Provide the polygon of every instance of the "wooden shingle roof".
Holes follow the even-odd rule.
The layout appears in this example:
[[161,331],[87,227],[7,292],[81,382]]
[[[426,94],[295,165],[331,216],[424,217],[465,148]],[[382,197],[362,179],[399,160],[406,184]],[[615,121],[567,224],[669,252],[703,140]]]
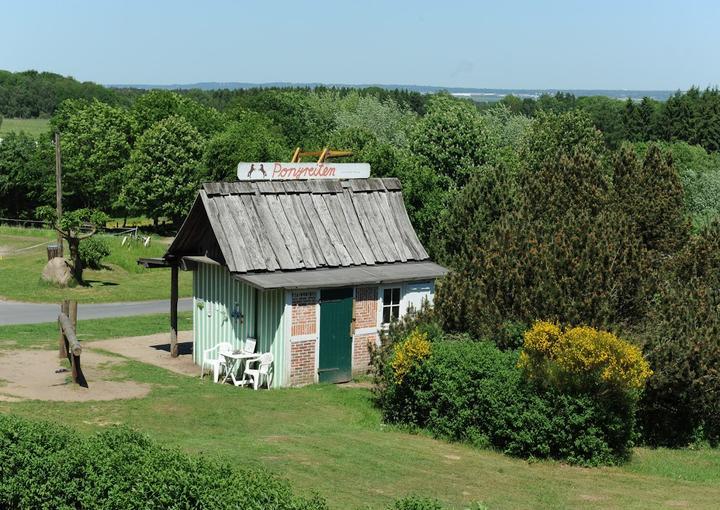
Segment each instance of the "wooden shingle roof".
[[[286,271],[423,261],[429,258],[410,222],[404,204],[399,180],[390,178],[340,180],[270,181],[252,181],[209,183],[204,185],[192,210],[168,251],[169,256],[206,255],[227,266],[234,273]],[[208,239],[208,231],[212,232],[214,240]]]

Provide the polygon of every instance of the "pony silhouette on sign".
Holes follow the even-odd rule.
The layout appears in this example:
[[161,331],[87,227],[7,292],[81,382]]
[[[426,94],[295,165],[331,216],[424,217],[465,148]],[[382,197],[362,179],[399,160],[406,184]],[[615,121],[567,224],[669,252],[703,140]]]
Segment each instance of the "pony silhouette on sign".
[[249,171],[247,175],[248,178],[252,178],[252,174],[256,171],[258,171],[262,173],[262,177],[266,179],[267,175],[263,165],[261,162],[259,169],[256,169],[254,164],[252,164]]

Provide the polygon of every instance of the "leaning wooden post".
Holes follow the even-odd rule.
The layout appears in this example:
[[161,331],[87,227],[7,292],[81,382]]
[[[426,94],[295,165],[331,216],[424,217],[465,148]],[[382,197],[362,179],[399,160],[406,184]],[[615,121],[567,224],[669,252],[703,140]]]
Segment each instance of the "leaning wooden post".
[[[59,334],[59,358],[66,358],[68,355],[66,347],[66,343],[64,331],[59,319],[58,318]],[[60,310],[61,314],[69,315],[69,301],[65,300],[60,304]]]
[[170,324],[171,328],[170,337],[170,351],[171,357],[178,357],[177,332],[177,327],[178,319],[177,319],[179,287],[179,269],[177,264],[173,263],[171,267],[171,286],[170,309]]
[[72,324],[74,330],[77,334],[77,328],[78,306],[78,302],[75,300],[71,300],[69,303],[69,312],[68,314]]

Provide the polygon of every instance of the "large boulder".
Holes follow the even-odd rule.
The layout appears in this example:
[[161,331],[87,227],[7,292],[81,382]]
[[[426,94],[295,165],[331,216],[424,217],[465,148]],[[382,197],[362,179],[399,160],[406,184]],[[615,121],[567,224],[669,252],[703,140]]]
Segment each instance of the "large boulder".
[[72,274],[72,269],[68,262],[63,257],[55,257],[50,260],[43,269],[42,276],[42,280],[64,287],[68,286],[73,277]]

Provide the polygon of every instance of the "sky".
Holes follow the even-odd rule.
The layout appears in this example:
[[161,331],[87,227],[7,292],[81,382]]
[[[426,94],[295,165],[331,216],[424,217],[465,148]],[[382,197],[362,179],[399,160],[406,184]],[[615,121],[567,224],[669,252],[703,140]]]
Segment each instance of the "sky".
[[182,84],[202,82],[312,82],[358,84],[374,83],[489,88],[671,90],[720,85],[717,51],[720,45],[720,3],[716,0],[609,0],[597,1],[543,0],[489,1],[321,0],[244,0],[144,0],[0,0],[0,69],[50,71],[104,84]]

